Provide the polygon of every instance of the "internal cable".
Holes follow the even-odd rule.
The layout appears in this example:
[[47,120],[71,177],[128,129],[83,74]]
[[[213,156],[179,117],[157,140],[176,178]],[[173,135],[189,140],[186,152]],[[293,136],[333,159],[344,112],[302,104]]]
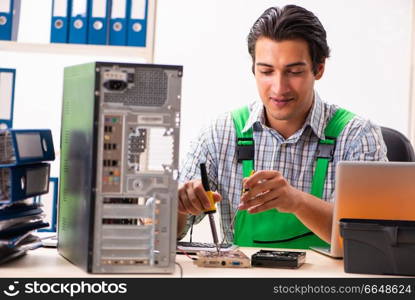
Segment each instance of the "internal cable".
[[175,262],[176,266],[177,264],[180,270],[180,278],[183,278],[183,269],[181,265],[177,262]]
[[192,260],[198,260],[196,258],[192,257],[185,251],[181,249],[178,249],[176,250],[182,253],[186,256]]

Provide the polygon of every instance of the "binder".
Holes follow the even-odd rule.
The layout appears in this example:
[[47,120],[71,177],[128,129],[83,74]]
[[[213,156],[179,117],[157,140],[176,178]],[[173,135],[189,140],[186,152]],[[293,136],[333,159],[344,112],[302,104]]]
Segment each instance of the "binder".
[[18,30],[20,11],[20,0],[0,0],[0,40],[10,40],[17,41]]
[[26,254],[27,250],[26,248],[21,249],[18,247],[11,248],[3,246],[4,247],[0,247],[0,265],[15,259],[22,256]]
[[56,232],[57,212],[58,185],[58,177],[50,177],[49,182],[49,193],[45,194],[35,197],[35,203],[42,205],[42,209],[46,216],[44,220],[49,223],[49,227],[44,228],[37,230],[40,232]]
[[47,163],[39,163],[37,164],[25,165],[10,167],[0,167],[0,205],[9,204],[32,197],[48,193],[49,189],[50,165]]
[[5,166],[9,167],[23,164],[27,164],[44,161],[53,161],[55,158],[54,149],[51,131],[48,129],[29,130],[19,129],[6,129],[0,131],[0,167]]
[[88,0],[72,0],[70,9],[71,13],[70,15],[69,38],[69,43],[87,44],[88,40],[87,36],[88,34]]
[[128,0],[129,2],[128,6],[129,10],[128,20],[127,41],[127,45],[130,46],[146,47],[147,24],[148,8],[148,0]]
[[111,10],[110,26],[109,33],[109,44],[114,45],[125,46],[127,43],[127,0],[113,0]]
[[16,69],[0,69],[0,130],[13,127],[13,119],[14,99],[15,83],[15,79]]
[[46,227],[50,224],[41,220],[37,221],[36,221],[28,223],[16,224],[16,225],[0,231],[0,238],[1,240],[8,239],[12,239],[19,236],[23,235],[28,232],[41,228]]
[[71,0],[53,0],[52,12],[51,25],[51,35],[50,39],[51,43],[66,43],[68,42],[70,14]]
[[88,44],[105,45],[107,42],[110,8],[110,0],[90,0],[89,15],[88,20],[89,18],[88,35]]
[[17,204],[10,205],[4,208],[0,209],[0,223],[6,221],[27,217],[32,217],[40,215],[44,212],[43,211],[38,203],[29,204],[23,203],[15,203]]
[[[29,230],[28,233],[18,234],[9,238],[2,241],[7,243],[0,245],[0,264],[4,263],[26,254],[27,251],[36,249],[42,246],[42,242],[37,236],[30,234]],[[5,294],[9,296],[14,296],[19,293],[8,293],[5,290]]]
[[24,201],[20,202],[9,205],[4,205],[4,207],[0,207],[0,231],[16,225],[17,224],[36,221],[43,220],[44,215],[43,211],[40,207],[40,204],[28,204]]
[[[15,247],[32,233],[29,231],[12,237],[11,237],[3,239],[0,239],[0,247],[2,246],[6,246],[11,249]],[[2,232],[0,229],[0,233]]]

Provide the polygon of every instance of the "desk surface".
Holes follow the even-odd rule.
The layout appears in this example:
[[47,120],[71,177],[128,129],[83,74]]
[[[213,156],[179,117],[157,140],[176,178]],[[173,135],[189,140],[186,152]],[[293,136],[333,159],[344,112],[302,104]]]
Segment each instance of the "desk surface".
[[[343,267],[343,260],[335,259],[330,258],[310,250],[306,250],[306,263],[298,269],[268,268],[202,268],[194,265],[192,260],[183,255],[176,255],[176,261],[183,267],[183,277],[292,277],[379,277],[375,275],[355,274],[345,273]],[[108,275],[90,274],[79,268],[60,256],[55,248],[40,248],[29,252],[24,256],[0,266],[0,277],[54,277],[144,277],[180,277],[180,271],[177,265],[173,274],[114,274]],[[255,248],[239,248],[249,257],[255,252],[260,250]]]

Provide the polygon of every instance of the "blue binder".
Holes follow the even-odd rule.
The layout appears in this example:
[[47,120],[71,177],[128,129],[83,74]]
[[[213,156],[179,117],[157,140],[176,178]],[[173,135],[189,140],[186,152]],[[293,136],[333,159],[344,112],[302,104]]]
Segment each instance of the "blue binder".
[[12,128],[13,124],[14,97],[15,85],[15,79],[16,69],[0,69],[0,129]]
[[[32,232],[28,231],[26,232],[21,234],[17,234],[17,235],[4,238],[0,238],[0,247],[4,248],[5,246],[10,249],[14,249],[17,245],[27,238],[31,233]],[[2,232],[2,230],[1,229],[0,232],[0,236]]]
[[41,228],[49,226],[49,224],[41,220],[32,222],[27,223],[17,224],[16,225],[6,229],[0,231],[0,239],[2,240],[11,238],[12,239],[21,235],[23,235],[28,232]]
[[37,230],[40,232],[56,232],[57,214],[57,209],[58,187],[58,177],[50,177],[49,185],[49,192],[43,195],[35,197],[35,203],[39,203],[39,204],[43,205],[43,211],[46,215],[46,220],[51,226]]
[[53,43],[68,43],[69,28],[70,16],[71,0],[53,0],[52,14],[51,23],[51,34],[50,41]]
[[147,26],[148,6],[148,0],[128,0],[129,2],[128,8],[129,8],[128,22],[127,39],[127,45],[130,46],[146,47]]
[[[36,207],[33,205],[28,205],[24,202],[18,202],[10,205],[6,205],[4,208],[0,209],[0,231],[13,226],[20,223],[29,222],[37,220],[43,219],[44,216],[42,208],[38,206]],[[35,207],[31,209],[30,206]]]
[[43,211],[37,203],[29,204],[27,204],[23,202],[19,203],[7,206],[4,208],[0,209],[0,222],[8,221],[12,219],[14,219],[39,215],[43,213]]
[[109,45],[116,45],[123,46],[127,45],[127,0],[113,0],[111,10],[110,26],[109,35]]
[[88,33],[88,43],[90,44],[105,45],[107,42],[110,8],[111,0],[90,0],[89,15],[88,20],[89,18]]
[[8,129],[0,131],[0,142],[2,145],[0,153],[0,167],[5,166],[13,166],[34,163],[44,161],[53,161],[55,157],[52,136],[51,131],[47,129],[41,130]]
[[71,7],[70,21],[69,34],[69,43],[83,44],[87,44],[88,40],[87,33],[88,35],[88,0],[72,0]]
[[11,40],[16,41],[17,39],[19,21],[20,9],[20,0],[0,0],[0,40]]
[[43,194],[48,193],[49,187],[50,165],[47,163],[37,163],[39,164],[34,164],[9,167],[0,167],[0,181],[2,184],[2,189],[0,189],[0,206]]

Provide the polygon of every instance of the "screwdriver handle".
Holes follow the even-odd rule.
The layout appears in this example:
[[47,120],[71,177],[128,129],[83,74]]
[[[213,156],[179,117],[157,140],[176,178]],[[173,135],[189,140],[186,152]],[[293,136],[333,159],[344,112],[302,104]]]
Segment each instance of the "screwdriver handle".
[[[248,190],[249,192],[249,188],[247,188],[243,187],[242,192],[243,193],[247,192]],[[255,172],[255,170],[251,170],[249,177],[245,177],[248,178],[254,174]]]
[[204,212],[208,214],[213,213],[217,212],[216,211],[215,201],[214,200],[212,190],[211,192],[207,174],[205,162],[200,164],[201,177],[202,183],[205,190],[207,196],[209,200],[210,205],[209,209],[205,210]]
[[206,191],[206,194],[209,200],[210,205],[209,209],[208,209],[204,211],[206,214],[215,213],[216,211],[216,207],[215,202],[214,200],[212,191]]

